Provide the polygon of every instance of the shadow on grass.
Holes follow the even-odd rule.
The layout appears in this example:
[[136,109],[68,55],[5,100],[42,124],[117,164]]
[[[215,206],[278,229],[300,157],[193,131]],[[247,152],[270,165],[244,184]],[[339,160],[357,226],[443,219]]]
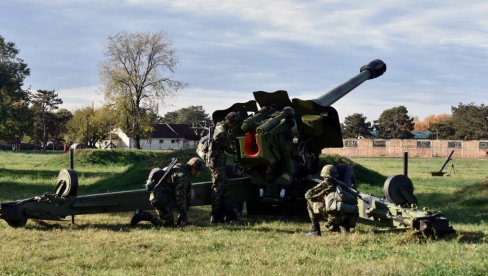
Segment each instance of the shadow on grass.
[[483,232],[479,231],[473,232],[463,231],[458,233],[457,240],[459,243],[468,244],[478,244],[487,243],[488,241],[485,234]]
[[22,170],[10,169],[0,168],[0,175],[10,177],[16,178],[19,177],[31,176],[31,178],[53,179],[58,176],[59,170]]
[[[240,231],[249,231],[267,233],[276,233],[293,234],[298,232],[296,231],[267,226],[261,224],[267,222],[279,221],[280,222],[304,222],[303,218],[293,218],[273,217],[269,216],[263,217],[258,217],[252,216],[244,218],[240,224],[235,222],[213,225],[209,223],[208,219],[210,214],[208,210],[202,209],[192,208],[189,215],[190,221],[189,230],[201,230],[209,228],[233,232]],[[63,221],[58,221],[30,220],[35,223],[28,224],[25,228],[31,230],[39,231],[66,230],[106,230],[116,232],[129,232],[142,229],[146,230],[159,229],[147,221],[141,222],[134,227],[130,226],[130,220],[133,214],[121,213],[113,213],[107,215],[115,217],[117,222],[113,223],[104,218],[102,222],[77,224],[75,216],[75,224],[71,224],[69,216]],[[163,230],[177,231],[182,229],[172,228],[159,228]],[[126,223],[120,223],[121,217],[126,219]],[[149,212],[156,216],[154,210]]]
[[[91,185],[80,187],[79,194],[83,194],[100,193],[126,190],[139,189],[143,187],[151,169],[157,167],[161,168],[164,167],[171,162],[171,158],[175,157],[180,161],[185,162],[194,156],[194,150],[180,150],[182,151],[168,152],[161,152],[156,154],[152,154],[148,156],[142,156],[135,155],[132,163],[126,171],[114,174],[110,173],[103,179]],[[124,152],[115,154],[117,157],[111,157],[111,151],[104,151],[100,152],[93,152],[90,156],[97,155],[91,158],[97,161],[98,163],[103,164],[105,159],[112,160],[115,158],[120,158],[120,154],[124,156]],[[210,172],[205,170],[197,177],[192,178],[192,182],[206,181],[210,179]],[[123,157],[124,163],[127,157]]]
[[[56,170],[19,170],[0,168],[0,175],[9,177],[13,181],[4,181],[0,182],[0,199],[9,198],[18,199],[40,195],[41,195],[47,192],[53,192],[55,187],[55,180],[60,172]],[[129,176],[124,173],[114,174],[110,172],[77,172],[78,177],[100,177],[104,179],[92,185],[83,185],[82,181],[77,182],[79,183],[78,195],[115,190],[119,191],[125,189],[138,188],[142,187],[140,179],[145,178],[143,177],[136,178],[139,175],[148,175],[145,171],[141,172],[138,170],[130,170]],[[17,179],[21,177],[51,184],[32,184],[16,183]],[[131,181],[135,179],[135,180],[140,182]],[[121,183],[124,185],[119,185]]]
[[354,162],[348,158],[342,156],[336,155],[324,155],[320,157],[319,165],[321,169],[326,164],[338,165],[336,164],[347,164],[352,165],[356,178],[357,182],[362,183],[368,184],[374,186],[382,186],[387,178],[387,177],[375,171],[369,169],[359,164]]
[[[27,177],[33,179],[41,179],[50,181],[52,180],[54,187],[54,179],[56,179],[61,169],[59,170],[20,170],[0,168],[0,175],[5,176],[9,176],[13,178],[23,177]],[[109,177],[113,174],[110,172],[105,173],[103,172],[86,172],[81,170],[76,172],[79,178],[80,176],[87,177]],[[83,184],[82,182],[78,184]]]
[[421,206],[425,206],[434,209],[440,208],[443,213],[454,223],[478,224],[483,221],[488,221],[488,211],[485,206],[488,206],[488,182],[478,183],[464,188],[453,194],[435,193],[426,193],[418,194],[419,204]]
[[[57,222],[36,221],[36,225],[30,225],[26,226],[26,229],[38,231],[49,231],[62,229],[67,230],[104,230],[116,232],[129,232],[142,229],[147,230],[157,229],[175,231],[180,230],[185,231],[185,229],[179,229],[175,227],[168,228],[166,227],[156,227],[147,222],[140,223],[134,227],[130,226],[129,217],[127,223],[101,223],[79,224],[74,225]],[[224,224],[212,225],[208,223],[204,224],[191,223],[187,229],[192,230],[192,229],[201,230],[210,228],[232,232],[249,231],[267,233],[274,233],[295,234],[297,231],[264,226],[257,227],[246,220],[243,224]]]
[[0,202],[4,203],[10,201],[14,201],[41,195],[47,192],[53,192],[54,188],[54,185],[29,185],[7,182],[0,182]]

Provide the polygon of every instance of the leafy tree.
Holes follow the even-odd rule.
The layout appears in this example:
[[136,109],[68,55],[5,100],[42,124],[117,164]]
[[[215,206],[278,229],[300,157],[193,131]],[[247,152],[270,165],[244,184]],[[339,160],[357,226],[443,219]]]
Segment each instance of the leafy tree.
[[434,123],[430,124],[428,130],[432,132],[432,138],[437,139],[457,139],[455,133],[456,135],[456,132],[453,125],[453,121],[454,120],[451,119],[443,121],[436,123]]
[[72,117],[69,121],[67,125],[67,132],[65,138],[67,141],[79,143],[83,143],[89,146],[94,146],[95,141],[93,141],[94,133],[97,131],[91,121],[96,109],[92,106],[88,106],[86,107],[80,108],[74,111]]
[[73,115],[69,110],[65,109],[59,109],[56,113],[50,112],[46,112],[47,131],[50,140],[53,141],[54,145],[63,143],[63,137],[67,130],[67,125],[69,121]]
[[488,138],[488,106],[482,104],[478,106],[473,103],[468,104],[464,104],[460,103],[457,107],[451,106],[452,114],[452,124],[455,131],[455,135],[458,139],[471,140],[485,139]]
[[[128,112],[126,107],[129,103],[124,99],[120,98],[115,103],[115,105],[113,105],[115,112],[113,119],[114,123],[114,127],[116,126],[120,128],[130,137],[136,137],[135,129],[133,128],[134,122],[137,119],[129,112]],[[156,121],[157,123],[157,114],[151,109],[147,109],[145,108],[140,110],[139,117],[139,137],[144,138],[148,137],[153,130],[153,126]]]
[[107,138],[110,132],[114,127],[113,123],[116,117],[114,107],[106,106],[97,109],[92,106],[87,106],[74,111],[72,116],[67,125],[67,131],[65,137],[65,139],[71,142],[81,143],[85,144],[89,147],[95,147],[97,142],[101,141]]
[[175,71],[178,61],[174,49],[163,31],[155,33],[135,33],[121,32],[109,38],[105,49],[106,61],[100,66],[100,75],[105,87],[105,95],[109,102],[113,103],[124,109],[126,114],[132,117],[125,122],[135,141],[135,147],[140,149],[140,141],[143,130],[142,125],[145,114],[157,114],[157,103],[164,103],[165,97],[175,94],[179,90],[184,87],[184,83],[172,79],[172,75]]
[[429,130],[430,126],[436,124],[449,120],[453,117],[452,116],[448,114],[441,114],[437,115],[430,115],[426,117],[423,121],[418,121],[420,120],[415,121],[414,130],[419,131],[424,131]]
[[372,129],[371,122],[366,122],[366,118],[363,114],[357,113],[353,113],[355,114],[350,115],[345,118],[344,123],[340,126],[342,126],[342,133],[344,138],[352,138],[367,137],[371,137],[371,133]]
[[31,101],[33,105],[33,110],[38,116],[39,123],[33,126],[39,125],[42,130],[41,142],[41,146],[45,151],[48,138],[47,123],[47,119],[48,115],[47,114],[53,110],[58,109],[58,106],[64,102],[59,98],[57,93],[53,90],[37,90],[37,92],[31,94]]
[[17,57],[19,51],[13,42],[6,42],[2,36],[0,36],[0,138],[11,142],[14,150],[19,149],[21,140],[29,126],[32,116],[30,116],[28,108],[29,100],[28,92],[22,89],[24,79],[31,73],[25,62],[21,59]]
[[407,109],[405,106],[399,106],[390,109],[384,110],[377,121],[373,122],[376,124],[374,126],[377,131],[377,136],[381,138],[390,139],[398,138],[399,139],[411,138],[414,136],[410,133],[414,129],[413,124],[413,118],[409,117]]
[[0,137],[11,144],[13,152],[20,150],[21,142],[24,137],[24,135],[29,133],[32,128],[32,119],[33,115],[29,110],[27,101],[18,101],[11,105],[8,112],[9,116],[3,120],[3,121],[0,125]]
[[163,117],[158,120],[162,123],[174,124],[177,123],[179,114],[177,113],[179,112],[177,109],[176,111],[172,111],[165,113]]
[[166,113],[162,119],[162,122],[167,123],[190,124],[195,124],[199,123],[210,124],[211,122],[209,116],[205,111],[202,106],[191,106],[174,111]]

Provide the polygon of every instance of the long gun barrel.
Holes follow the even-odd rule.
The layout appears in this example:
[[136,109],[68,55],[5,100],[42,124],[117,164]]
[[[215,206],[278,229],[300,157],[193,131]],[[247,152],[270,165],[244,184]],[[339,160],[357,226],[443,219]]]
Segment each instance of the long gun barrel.
[[442,176],[446,173],[443,171],[445,167],[451,159],[453,154],[454,154],[454,150],[452,150],[449,155],[441,166],[439,170],[440,171],[432,172],[431,171],[431,175],[434,176]]
[[454,150],[452,150],[449,155],[446,159],[444,163],[442,165],[439,170],[439,172],[442,172],[443,171],[445,167],[451,159],[453,154],[454,154]]
[[313,100],[315,102],[323,106],[329,106],[331,105],[347,94],[361,84],[367,80],[376,78],[382,75],[386,70],[386,64],[382,60],[376,59],[365,65],[360,68],[360,73],[349,80],[331,90],[325,94],[320,97]]

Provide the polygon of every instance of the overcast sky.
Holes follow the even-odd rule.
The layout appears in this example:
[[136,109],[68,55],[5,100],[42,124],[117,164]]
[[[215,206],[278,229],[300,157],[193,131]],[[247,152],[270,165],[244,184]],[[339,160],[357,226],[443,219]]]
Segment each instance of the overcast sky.
[[32,72],[24,84],[32,89],[55,89],[64,101],[63,107],[72,109],[103,101],[103,96],[99,91],[98,64],[104,60],[103,49],[108,37],[121,31],[148,32],[165,31],[176,49],[180,62],[175,78],[189,84],[177,97],[168,100],[169,105],[162,108],[161,113],[192,105],[202,105],[208,113],[229,107],[233,102],[244,102],[252,99],[252,91],[287,90],[291,98],[313,99],[358,73],[360,67],[374,59],[382,59],[388,66],[387,72],[380,78],[368,81],[333,105],[339,112],[341,119],[353,113],[362,113],[371,121],[377,119],[384,109],[405,104],[411,115],[422,119],[431,114],[451,113],[451,105],[461,103],[488,104],[488,1],[394,1],[390,0],[358,1],[240,0],[49,0],[0,1],[0,34],[7,41],[14,42],[21,51],[19,56],[27,62]]

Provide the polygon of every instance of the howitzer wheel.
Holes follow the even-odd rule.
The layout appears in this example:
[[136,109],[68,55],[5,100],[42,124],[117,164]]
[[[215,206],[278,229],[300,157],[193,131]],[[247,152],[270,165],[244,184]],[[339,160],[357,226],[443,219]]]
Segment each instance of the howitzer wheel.
[[399,205],[403,205],[408,204],[408,205],[417,204],[417,200],[413,193],[414,191],[414,187],[412,182],[407,176],[403,175],[393,175],[388,177],[384,184],[383,192],[385,197],[391,202]]
[[78,183],[78,179],[77,175],[75,171],[70,169],[64,169],[60,171],[56,181],[54,192],[57,196],[62,197],[75,196],[77,195]]
[[27,218],[23,218],[21,219],[5,219],[5,220],[10,227],[17,228],[25,226],[25,225],[27,222]]

